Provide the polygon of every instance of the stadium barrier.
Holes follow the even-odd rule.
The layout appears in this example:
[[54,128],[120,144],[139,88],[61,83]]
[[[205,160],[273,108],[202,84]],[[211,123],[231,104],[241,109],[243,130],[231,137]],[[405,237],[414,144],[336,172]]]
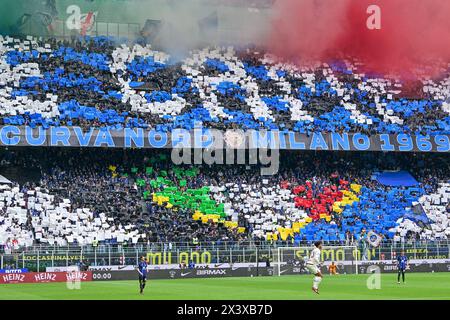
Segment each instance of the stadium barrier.
[[[7,273],[5,274],[14,273],[25,273],[29,272],[27,268],[21,268],[17,269],[0,269],[0,274],[4,274]],[[46,271],[48,271],[47,269]]]
[[[240,267],[238,268],[223,268],[201,269],[172,269],[152,270],[148,272],[148,279],[171,279],[194,278],[212,278],[235,277],[245,277],[268,276],[273,276],[273,268],[269,267]],[[99,281],[122,280],[138,280],[138,274],[136,270],[127,270],[123,271],[111,270],[109,271],[92,271],[92,281]]]
[[[450,260],[413,260],[408,263],[407,271],[412,272],[450,272]],[[390,261],[367,261],[363,262],[360,262],[358,266],[358,274],[372,273],[373,267],[378,267],[381,273],[394,273],[398,272],[397,263]],[[300,262],[300,263],[284,265],[280,266],[280,275],[290,275],[309,274],[305,266],[305,264]],[[355,273],[355,267],[350,263],[341,262],[336,264],[337,272],[341,274],[351,274]],[[321,269],[322,274],[328,274],[328,268],[329,264],[324,264]]]
[[40,283],[63,282],[92,281],[92,271],[74,271],[72,272],[39,272],[17,273],[6,273],[0,275],[0,284],[7,284],[30,283]]
[[[172,279],[195,278],[253,277],[260,276],[273,276],[277,275],[274,267],[263,267],[249,266],[247,267],[238,267],[199,269],[165,269],[149,270],[148,275],[148,279]],[[409,262],[408,269],[409,272],[450,272],[450,260],[414,260]],[[93,281],[130,280],[136,280],[138,277],[136,270],[130,270],[93,270],[92,275]],[[358,264],[358,274],[371,273],[374,266],[378,267],[381,273],[397,273],[397,264],[392,261],[365,261]],[[304,264],[298,264],[296,265],[282,265],[280,275],[290,275],[309,274]],[[341,274],[355,274],[355,269],[351,262],[342,262],[337,264],[337,271]],[[321,271],[324,275],[328,273],[328,264],[324,264]]]
[[[407,270],[411,272],[450,272],[450,260],[440,261],[442,260],[415,260],[409,262],[408,265]],[[383,273],[397,272],[398,270],[397,264],[392,262],[364,262],[358,267],[360,273],[368,273],[368,266],[376,266],[380,267],[380,271]]]
[[[123,246],[121,245],[75,246],[66,247],[50,246],[44,245],[17,249],[12,252],[0,249],[0,269],[19,269],[26,268],[30,271],[65,271],[60,268],[76,265],[83,259],[84,264],[91,267],[98,266],[118,266],[137,265],[140,257],[145,256],[149,261],[150,266],[161,268],[177,267],[180,263],[188,264],[190,260],[197,266],[207,264],[211,265],[238,264],[244,263],[255,264],[258,260],[260,264],[268,262],[273,265],[277,260],[277,243],[271,244],[267,243],[257,246],[250,244],[223,243],[219,245],[210,244],[202,244],[194,245],[186,243],[174,243],[170,244],[156,243]],[[359,262],[370,261],[391,261],[396,259],[396,254],[403,250],[410,260],[417,259],[431,260],[442,259],[450,259],[450,241],[445,241],[403,243],[397,242],[383,242],[377,247],[368,246],[361,243],[355,243],[356,249],[355,254]],[[324,260],[332,260],[339,264],[343,259],[339,246],[331,243],[325,243],[326,246],[335,247],[324,251]],[[305,243],[303,246],[309,248],[313,245]],[[299,255],[307,255],[307,249]],[[283,243],[279,246],[286,247],[287,243]],[[46,270],[50,267],[55,269]]]

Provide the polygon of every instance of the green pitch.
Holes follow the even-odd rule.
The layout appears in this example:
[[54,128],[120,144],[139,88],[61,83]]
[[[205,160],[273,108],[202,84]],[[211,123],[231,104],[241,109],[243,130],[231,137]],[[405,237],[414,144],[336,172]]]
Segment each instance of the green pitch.
[[68,300],[75,299],[84,300],[107,299],[126,300],[156,299],[183,300],[203,300],[213,299],[247,300],[254,299],[259,300],[270,299],[281,300],[300,299],[304,300],[333,299],[347,300],[352,299],[450,299],[450,273],[416,273],[407,275],[406,284],[396,284],[396,274],[382,274],[381,281],[381,290],[369,290],[365,284],[369,275],[347,275],[325,276],[320,287],[320,296],[311,292],[312,277],[308,275],[296,276],[241,278],[177,279],[179,280],[153,280],[148,282],[143,296],[138,294],[138,281],[82,282],[80,290],[68,290],[65,283],[37,284],[18,284],[0,285],[0,299],[51,299]]

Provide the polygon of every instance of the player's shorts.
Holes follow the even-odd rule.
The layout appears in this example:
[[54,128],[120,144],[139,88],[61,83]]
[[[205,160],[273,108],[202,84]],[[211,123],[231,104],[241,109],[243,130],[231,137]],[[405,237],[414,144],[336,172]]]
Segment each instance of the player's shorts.
[[320,269],[315,265],[310,264],[306,264],[306,269],[312,274],[316,274],[320,272]]
[[143,275],[139,274],[139,281],[146,281],[147,279],[147,275]]

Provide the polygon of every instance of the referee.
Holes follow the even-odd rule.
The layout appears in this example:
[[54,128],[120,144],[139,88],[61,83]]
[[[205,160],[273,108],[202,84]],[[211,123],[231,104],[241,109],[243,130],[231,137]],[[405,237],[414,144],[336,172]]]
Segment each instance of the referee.
[[398,284],[400,284],[400,276],[402,276],[402,280],[404,284],[405,282],[405,273],[407,266],[408,259],[405,255],[405,251],[401,251],[401,256],[400,254],[397,258],[398,274]]
[[139,275],[140,294],[143,294],[144,289],[146,284],[147,276],[147,267],[148,265],[146,260],[144,256],[142,256],[137,268]]

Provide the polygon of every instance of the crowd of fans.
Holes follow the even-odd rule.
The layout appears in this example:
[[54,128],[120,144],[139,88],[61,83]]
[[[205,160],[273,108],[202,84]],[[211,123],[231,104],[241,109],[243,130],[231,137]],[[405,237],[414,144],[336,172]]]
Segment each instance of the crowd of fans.
[[259,49],[236,50],[232,48],[205,48],[196,50],[183,60],[179,61],[147,44],[128,43],[120,45],[107,38],[75,38],[70,41],[40,40],[29,37],[23,40],[0,36],[0,102],[4,107],[0,113],[0,124],[6,124],[50,127],[61,125],[118,129],[126,127],[140,127],[168,131],[174,128],[192,129],[194,121],[202,121],[204,126],[217,128],[272,129],[310,133],[314,131],[329,132],[360,132],[368,134],[397,133],[450,134],[449,78],[444,76],[440,79],[421,79],[413,84],[394,79],[359,73],[356,62],[349,60],[325,62],[314,68],[300,68],[287,63],[281,63]]
[[[3,150],[1,155],[0,166],[12,183],[0,183],[0,245],[27,246],[37,243],[64,245],[69,244],[165,242],[210,243],[253,241],[300,242],[321,239],[332,242],[348,243],[366,237],[371,232],[386,239],[441,239],[450,237],[450,189],[448,156],[432,154],[411,154],[282,152],[279,172],[272,176],[261,176],[259,166],[175,166],[170,159],[170,151],[82,149],[70,150],[54,149]],[[19,39],[0,36],[0,124],[49,128],[55,126],[79,126],[86,130],[95,127],[117,130],[137,127],[168,132],[176,128],[192,129],[197,121],[210,128],[274,129],[309,134],[313,132],[359,132],[367,134],[397,133],[450,135],[450,78],[448,73],[439,79],[420,79],[415,83],[405,83],[398,79],[359,73],[356,61],[349,59],[318,64],[315,68],[304,68],[280,62],[260,49],[204,48],[195,50],[181,61],[147,44],[132,43],[120,44],[104,37],[65,40]],[[412,186],[391,186],[380,183],[376,176],[386,170],[406,170],[419,182]],[[10,175],[11,168],[19,168],[20,176]]]
[[[372,230],[385,239],[442,239],[450,236],[449,217],[450,180],[448,174],[449,163],[445,155],[360,153],[301,153],[285,152],[279,173],[273,176],[261,176],[257,166],[213,166],[177,167],[170,162],[170,153],[158,153],[141,150],[120,151],[84,149],[76,150],[54,149],[10,150],[2,153],[2,168],[20,167],[21,177],[28,177],[27,172],[40,172],[40,177],[18,186],[4,186],[5,193],[0,194],[0,226],[3,244],[14,239],[21,244],[48,243],[48,236],[57,244],[125,243],[170,242],[206,243],[239,242],[253,240],[259,242],[296,243],[321,238],[326,241],[344,243],[358,240]],[[420,184],[412,188],[384,186],[372,177],[375,172],[400,169],[409,171]],[[336,202],[344,199],[328,197],[326,189],[344,193],[354,200],[341,207],[336,207]],[[313,206],[297,205],[300,199],[312,199]],[[411,210],[420,202],[424,211],[413,215]],[[321,199],[333,199],[321,208]],[[198,196],[193,195],[206,187],[207,191]],[[195,203],[189,202],[189,198],[195,198]],[[58,223],[67,225],[59,229]],[[307,191],[299,190],[304,185]]]

